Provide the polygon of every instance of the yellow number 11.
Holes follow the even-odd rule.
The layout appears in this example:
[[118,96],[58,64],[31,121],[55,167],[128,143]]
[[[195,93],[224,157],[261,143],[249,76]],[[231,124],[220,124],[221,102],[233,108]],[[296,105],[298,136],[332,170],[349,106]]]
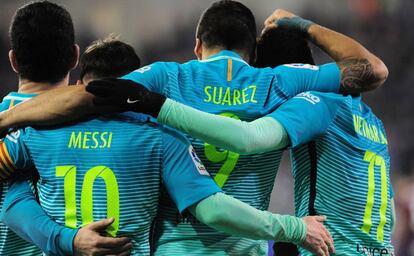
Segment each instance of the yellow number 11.
[[368,186],[367,201],[365,209],[363,224],[361,230],[369,235],[372,225],[372,212],[374,204],[375,180],[375,166],[380,166],[381,186],[381,193],[380,216],[380,222],[377,231],[377,240],[383,242],[384,238],[384,227],[386,223],[386,214],[388,199],[388,190],[387,175],[386,164],[384,158],[370,151],[366,151],[364,158],[364,161],[369,162],[368,171]]

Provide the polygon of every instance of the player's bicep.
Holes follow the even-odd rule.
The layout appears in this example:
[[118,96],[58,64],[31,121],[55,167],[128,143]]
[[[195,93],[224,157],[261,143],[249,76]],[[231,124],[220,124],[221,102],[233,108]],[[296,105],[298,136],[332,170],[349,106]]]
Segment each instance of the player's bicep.
[[307,64],[290,64],[279,66],[274,69],[279,84],[285,92],[287,92],[289,97],[293,97],[302,92],[308,91],[331,92],[338,93],[340,85],[340,70],[336,63],[331,63],[318,66]]
[[8,134],[4,140],[0,142],[0,179],[4,180],[9,178],[18,170],[23,170],[31,168],[33,166],[26,147],[22,139],[21,135],[22,131],[18,129],[18,131]]
[[164,92],[168,84],[169,80],[168,71],[168,67],[167,63],[157,62],[150,65],[146,66],[136,70],[120,78],[123,79],[132,80],[133,82],[141,84],[149,90],[160,94],[165,95]]
[[189,142],[185,142],[185,139],[179,134],[164,133],[164,167],[162,171],[162,178],[165,186],[172,199],[181,213],[183,211],[190,206],[209,196],[221,191],[219,187],[215,184]]

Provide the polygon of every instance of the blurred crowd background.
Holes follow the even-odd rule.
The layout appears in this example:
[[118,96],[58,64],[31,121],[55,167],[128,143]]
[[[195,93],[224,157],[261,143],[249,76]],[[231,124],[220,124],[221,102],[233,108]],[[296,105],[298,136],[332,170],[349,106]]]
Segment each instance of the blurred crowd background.
[[[414,109],[412,105],[414,94],[414,48],[414,0],[242,0],[256,15],[258,31],[261,31],[263,22],[276,8],[283,8],[328,27],[351,36],[359,41],[383,60],[389,68],[390,75],[385,85],[376,91],[364,94],[363,98],[383,121],[387,130],[392,162],[391,171],[397,209],[397,226],[394,237],[394,243],[397,249],[396,256],[414,255],[414,157],[414,136]],[[144,65],[159,60],[183,62],[194,58],[193,52],[195,28],[201,12],[211,4],[212,0],[124,0],[120,1],[106,0],[54,0],[66,7],[72,15],[75,25],[77,41],[83,51],[88,44],[111,33],[119,35],[122,40],[134,46]],[[8,29],[11,18],[16,9],[28,1],[12,0],[0,0],[0,97],[17,88],[17,78],[10,67],[7,56],[9,48]],[[271,210],[283,213],[293,213],[293,188],[288,156],[285,156],[274,189]],[[314,51],[318,63],[325,63],[330,59],[314,47]],[[78,70],[74,70],[71,78],[72,84],[77,80]]]

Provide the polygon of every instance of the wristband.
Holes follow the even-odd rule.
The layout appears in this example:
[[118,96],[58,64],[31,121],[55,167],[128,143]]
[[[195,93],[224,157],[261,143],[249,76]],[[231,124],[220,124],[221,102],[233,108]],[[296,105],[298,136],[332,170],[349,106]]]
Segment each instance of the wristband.
[[297,16],[290,18],[285,17],[274,22],[278,26],[285,28],[293,29],[301,32],[307,35],[308,33],[309,27],[315,23],[309,20],[307,20]]

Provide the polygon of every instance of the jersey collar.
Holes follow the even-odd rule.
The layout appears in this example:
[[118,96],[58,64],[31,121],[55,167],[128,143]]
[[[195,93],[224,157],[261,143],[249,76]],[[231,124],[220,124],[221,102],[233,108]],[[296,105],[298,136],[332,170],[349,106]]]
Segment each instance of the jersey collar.
[[12,100],[25,101],[35,96],[37,96],[37,94],[31,93],[33,94],[21,93],[15,92],[11,92],[3,98],[3,102],[5,100]]
[[232,51],[226,50],[224,50],[215,55],[210,56],[209,58],[204,60],[200,60],[200,62],[210,62],[218,60],[226,59],[230,59],[249,65],[249,64],[245,61],[236,53]]

